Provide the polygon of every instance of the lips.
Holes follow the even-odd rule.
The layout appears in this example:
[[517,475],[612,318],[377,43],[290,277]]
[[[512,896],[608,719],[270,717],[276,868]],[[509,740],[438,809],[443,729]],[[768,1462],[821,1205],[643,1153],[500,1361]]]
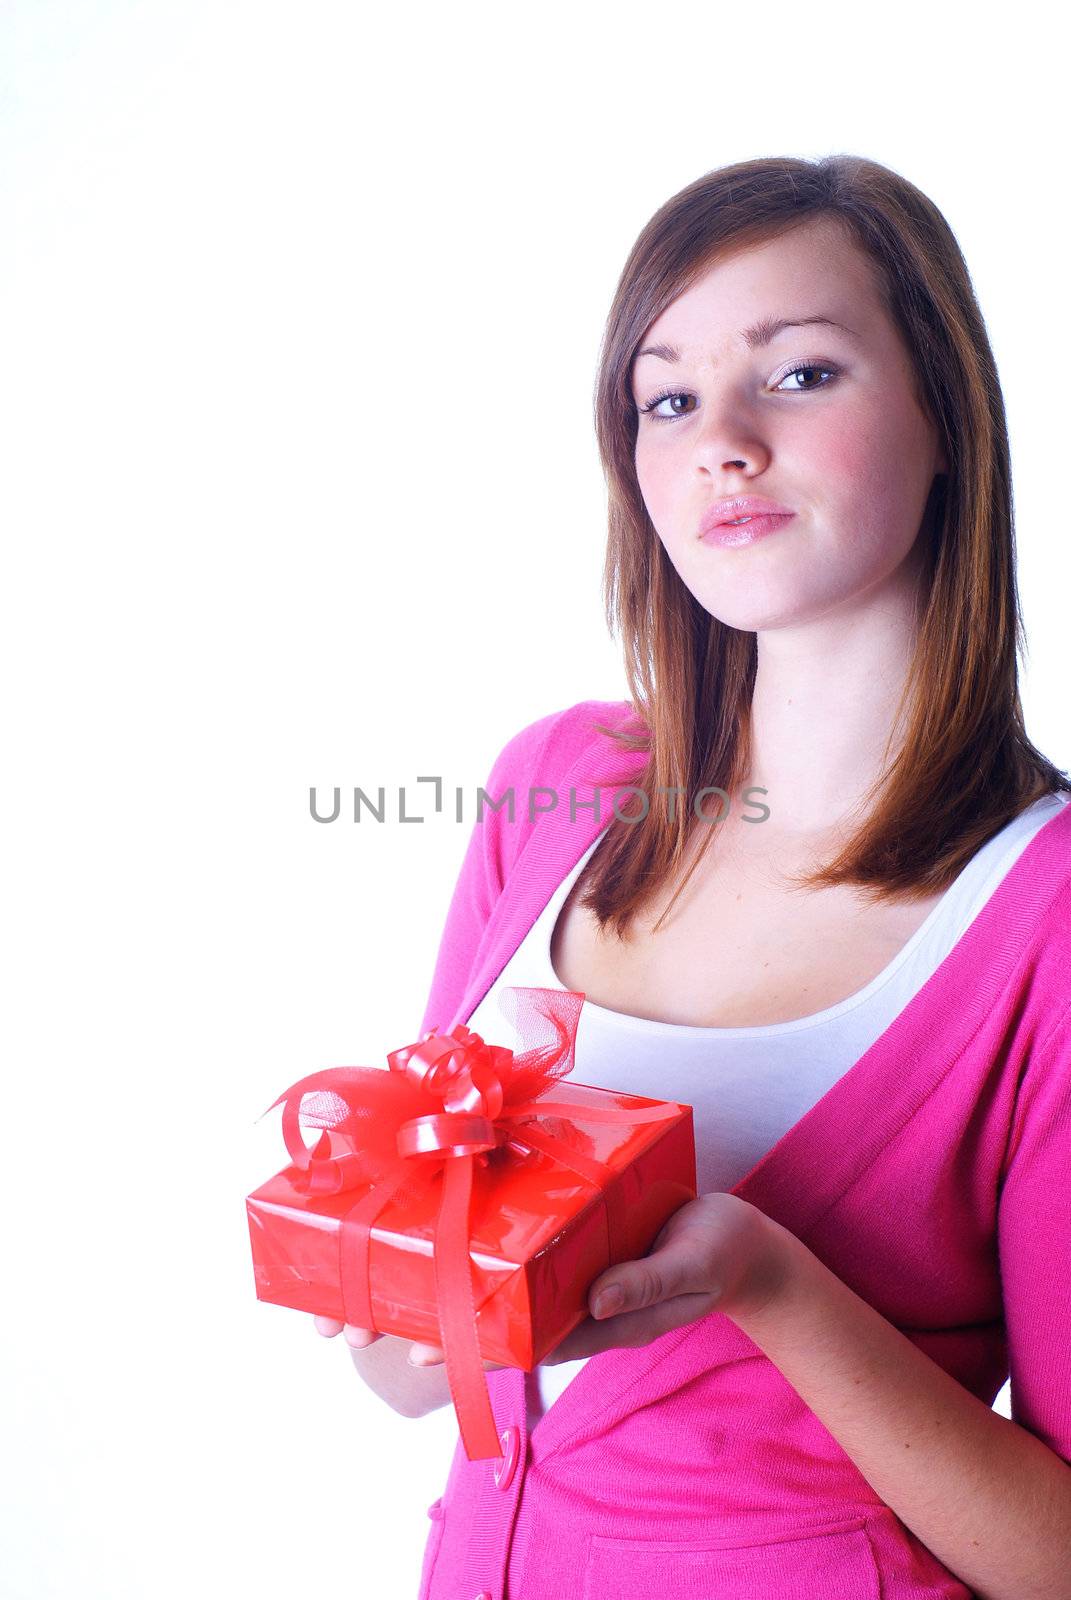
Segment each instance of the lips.
[[710,506],[701,519],[699,527],[699,536],[703,537],[714,529],[729,525],[747,526],[751,520],[766,517],[789,517],[794,515],[792,509],[765,497],[750,495],[746,496],[724,497]]

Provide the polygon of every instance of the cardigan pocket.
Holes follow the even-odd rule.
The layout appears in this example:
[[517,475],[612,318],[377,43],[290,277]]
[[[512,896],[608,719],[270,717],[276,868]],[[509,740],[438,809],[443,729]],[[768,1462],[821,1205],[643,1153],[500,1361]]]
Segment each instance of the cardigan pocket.
[[880,1600],[881,1590],[879,1575],[863,1517],[749,1543],[727,1538],[685,1542],[611,1538],[599,1535],[589,1537],[583,1585],[583,1600],[637,1600],[637,1596],[663,1594],[675,1600],[848,1600]]
[[437,1557],[442,1540],[445,1524],[445,1517],[441,1497],[428,1508],[427,1514],[432,1523],[428,1535],[423,1559],[418,1600],[428,1600]]

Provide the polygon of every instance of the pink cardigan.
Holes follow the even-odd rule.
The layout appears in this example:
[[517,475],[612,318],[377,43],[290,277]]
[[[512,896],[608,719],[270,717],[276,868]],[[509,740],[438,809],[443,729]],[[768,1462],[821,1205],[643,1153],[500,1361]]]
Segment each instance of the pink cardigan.
[[[789,1229],[836,1274],[968,1389],[990,1405],[1011,1371],[1013,1419],[1071,1461],[1071,805],[1040,830],[959,942],[888,1030],[733,1189]],[[468,1463],[459,1443],[443,1497],[433,1507],[419,1600],[636,1600],[658,1593],[679,1600],[961,1600],[971,1592],[897,1519],[771,1361],[725,1315],[714,1313],[637,1349],[609,1350],[590,1359],[533,1432],[526,1434],[523,1373],[510,1369],[487,1373],[506,1459]],[[644,760],[593,731],[597,720],[620,726],[632,713],[624,703],[584,702],[522,729],[500,753],[485,787],[494,800],[514,786],[517,821],[489,809],[473,831],[448,914],[423,1027],[468,1020],[557,887],[608,819],[614,787],[635,777]],[[528,817],[529,787],[538,811],[557,792],[556,808]]]

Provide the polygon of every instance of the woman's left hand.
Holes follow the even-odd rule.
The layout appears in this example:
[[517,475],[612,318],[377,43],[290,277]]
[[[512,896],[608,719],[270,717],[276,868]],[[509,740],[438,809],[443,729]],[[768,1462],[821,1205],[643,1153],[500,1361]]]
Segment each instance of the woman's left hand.
[[[788,1273],[794,1236],[751,1204],[728,1192],[711,1192],[686,1203],[665,1223],[647,1255],[640,1260],[613,1264],[593,1282],[588,1293],[589,1316],[543,1359],[542,1366],[580,1359],[610,1348],[644,1346],[668,1331],[718,1311],[730,1316],[759,1309],[769,1303],[780,1291]],[[411,1353],[418,1365],[435,1365],[444,1360],[441,1348],[415,1344]],[[620,1304],[604,1297],[615,1288],[621,1292]]]

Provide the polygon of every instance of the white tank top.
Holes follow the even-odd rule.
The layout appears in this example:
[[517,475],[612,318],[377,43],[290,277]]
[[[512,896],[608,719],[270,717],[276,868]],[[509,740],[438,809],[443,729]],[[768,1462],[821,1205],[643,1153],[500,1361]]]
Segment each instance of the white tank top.
[[[943,961],[1039,829],[1061,811],[1068,795],[1045,795],[1010,822],[971,858],[928,916],[889,964],[859,992],[817,1013],[788,1022],[745,1028],[684,1026],[620,1014],[585,1001],[577,1028],[573,1081],[692,1105],[698,1193],[730,1190],[881,1036]],[[512,1033],[497,1005],[497,991],[508,985],[563,988],[550,962],[551,938],[561,907],[602,837],[600,833],[568,874],[469,1021],[469,1026],[494,1042],[510,1043]],[[590,1357],[550,1366],[537,1366],[526,1382],[530,1430]]]

